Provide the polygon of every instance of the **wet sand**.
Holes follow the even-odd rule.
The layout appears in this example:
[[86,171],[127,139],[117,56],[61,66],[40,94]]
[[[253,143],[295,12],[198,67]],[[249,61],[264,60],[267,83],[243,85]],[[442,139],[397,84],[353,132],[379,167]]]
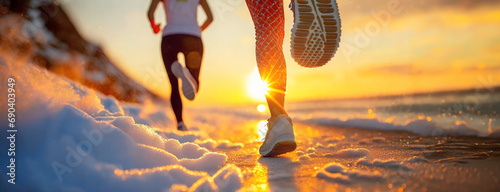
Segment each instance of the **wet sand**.
[[[228,118],[224,123],[217,126],[203,126],[210,137],[216,139],[225,139],[235,142],[243,143],[244,147],[240,150],[218,150],[227,154],[229,158],[227,163],[234,164],[242,169],[244,181],[243,191],[500,191],[500,140],[468,137],[423,137],[405,132],[394,132],[335,127],[327,127],[295,123],[295,130],[298,147],[296,151],[272,158],[261,157],[258,153],[258,148],[261,143],[257,128],[259,121],[249,121],[242,118]],[[318,172],[325,172],[324,166],[332,163],[344,166],[345,171],[338,173],[327,173],[327,177],[317,177]],[[341,179],[329,176],[340,176]]]

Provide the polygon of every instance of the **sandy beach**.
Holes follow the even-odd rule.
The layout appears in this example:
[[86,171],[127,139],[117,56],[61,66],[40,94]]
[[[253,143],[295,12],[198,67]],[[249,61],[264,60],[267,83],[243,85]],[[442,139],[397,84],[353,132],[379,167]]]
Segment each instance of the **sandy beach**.
[[[264,95],[274,91],[260,74],[256,61],[255,29],[245,1],[210,1],[215,15],[214,26],[203,33],[204,45],[203,64],[195,100],[191,102],[183,96],[183,120],[176,120],[171,102],[171,88],[160,49],[161,35],[154,36],[148,24],[165,26],[165,21],[148,22],[145,14],[149,1],[93,1],[8,0],[0,2],[0,146],[0,191],[27,192],[98,192],[103,191],[138,192],[326,191],[414,191],[418,192],[451,191],[500,191],[500,88],[499,43],[500,1],[440,0],[418,1],[338,1],[342,23],[341,46],[330,63],[320,68],[306,69],[298,65],[290,55],[291,37],[294,15],[284,2],[285,32],[283,48],[286,65],[286,92],[285,109],[293,121],[297,147],[295,151],[275,157],[261,157],[258,152],[266,132],[270,110]],[[400,12],[390,13],[390,7],[399,3]],[[188,131],[179,131],[177,125],[187,125]],[[185,55],[179,62],[187,66]]]
[[[380,131],[351,128],[329,127],[296,123],[295,129],[298,146],[297,151],[273,158],[266,158],[258,155],[258,148],[260,144],[257,133],[258,121],[250,122],[240,119],[241,124],[234,126],[237,119],[229,123],[233,126],[220,126],[214,130],[207,129],[208,134],[215,138],[229,139],[233,142],[245,143],[241,150],[219,150],[228,155],[228,163],[234,164],[243,170],[244,176],[244,183],[242,191],[417,191],[496,191],[500,188],[498,184],[500,177],[500,140],[470,137],[424,137],[401,131]],[[365,176],[337,177],[334,173],[318,177],[318,173],[323,171],[325,166],[332,163],[343,166],[344,170],[338,173],[346,175],[350,172],[359,172]],[[210,118],[218,118],[212,114]]]

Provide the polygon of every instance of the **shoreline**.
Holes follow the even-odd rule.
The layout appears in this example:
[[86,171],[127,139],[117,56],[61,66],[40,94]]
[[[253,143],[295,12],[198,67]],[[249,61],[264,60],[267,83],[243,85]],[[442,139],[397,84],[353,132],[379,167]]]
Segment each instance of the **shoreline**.
[[[355,128],[318,126],[302,124],[295,124],[296,137],[298,147],[296,151],[273,158],[265,158],[258,155],[258,148],[261,142],[246,142],[241,150],[233,151],[219,150],[229,156],[227,164],[234,164],[242,170],[244,180],[243,191],[320,191],[327,188],[342,191],[348,190],[357,191],[398,191],[401,187],[405,191],[469,191],[473,190],[486,191],[499,190],[500,168],[500,139],[490,139],[474,137],[431,137],[421,136],[402,131],[380,131]],[[345,167],[346,171],[371,175],[376,179],[351,178],[345,182],[330,178],[324,179],[316,176],[329,163],[336,163]],[[339,156],[339,151],[359,150],[364,149],[370,152],[363,156]],[[382,166],[377,164],[378,161],[386,163]],[[238,139],[233,139],[232,142],[243,142]],[[438,186],[435,182],[444,183]]]

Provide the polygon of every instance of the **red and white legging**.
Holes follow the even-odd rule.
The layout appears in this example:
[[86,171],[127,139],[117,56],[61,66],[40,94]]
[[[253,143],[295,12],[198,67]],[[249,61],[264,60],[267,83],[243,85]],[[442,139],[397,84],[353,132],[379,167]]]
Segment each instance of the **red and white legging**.
[[286,89],[286,65],[282,48],[284,36],[284,13],[282,0],[245,0],[254,22],[256,33],[256,54],[258,67],[261,77],[269,86],[269,88],[284,92]]

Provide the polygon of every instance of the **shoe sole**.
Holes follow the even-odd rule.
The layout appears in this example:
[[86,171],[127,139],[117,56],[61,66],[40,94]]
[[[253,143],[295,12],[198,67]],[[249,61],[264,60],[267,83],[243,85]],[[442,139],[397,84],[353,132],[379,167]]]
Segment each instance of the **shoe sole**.
[[339,46],[341,31],[341,23],[337,4],[336,0],[293,0],[293,9],[295,18],[294,25],[292,29],[291,44],[291,54],[293,59],[301,66],[311,68],[322,66],[329,62],[336,52]]
[[197,87],[194,82],[195,82],[194,78],[189,74],[186,74],[185,71],[180,63],[177,62],[177,63],[172,64],[171,68],[173,73],[177,78],[181,78],[182,82],[182,92],[185,98],[187,98],[189,100],[194,100],[197,88]]
[[295,150],[297,146],[296,142],[292,141],[284,141],[276,143],[270,152],[262,156],[267,157],[272,157],[287,153],[287,152],[291,152]]

